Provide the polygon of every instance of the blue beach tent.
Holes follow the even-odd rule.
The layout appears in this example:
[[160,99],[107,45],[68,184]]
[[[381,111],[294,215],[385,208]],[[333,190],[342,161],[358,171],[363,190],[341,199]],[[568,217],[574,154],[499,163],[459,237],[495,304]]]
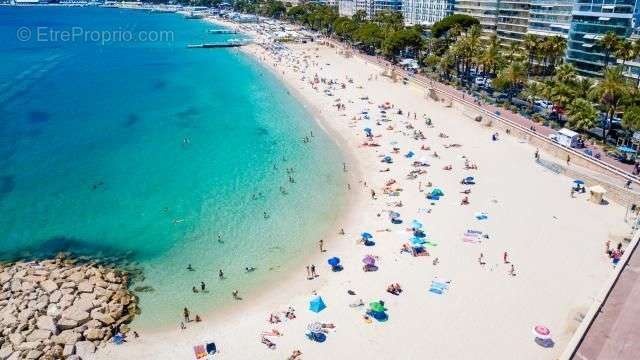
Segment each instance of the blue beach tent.
[[326,308],[326,305],[323,300],[320,296],[316,297],[310,301],[309,310],[314,311],[312,312],[318,313]]

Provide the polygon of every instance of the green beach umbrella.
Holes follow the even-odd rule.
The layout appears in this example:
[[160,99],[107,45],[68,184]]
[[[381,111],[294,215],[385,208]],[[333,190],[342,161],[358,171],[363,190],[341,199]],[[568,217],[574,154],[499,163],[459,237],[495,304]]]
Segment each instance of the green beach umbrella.
[[369,304],[369,305],[372,311],[377,312],[384,312],[385,310],[384,306],[379,302],[373,302]]

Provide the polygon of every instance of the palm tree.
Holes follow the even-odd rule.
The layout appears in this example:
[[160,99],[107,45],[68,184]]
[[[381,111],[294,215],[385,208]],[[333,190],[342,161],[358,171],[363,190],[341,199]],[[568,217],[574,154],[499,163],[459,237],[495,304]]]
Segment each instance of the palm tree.
[[626,62],[632,60],[636,57],[636,53],[634,48],[634,44],[629,40],[623,39],[619,44],[614,53],[616,58],[622,60],[623,68]]
[[529,108],[530,112],[533,109],[534,101],[539,98],[544,96],[546,91],[545,86],[543,83],[535,81],[529,81],[521,93],[521,96],[529,102]]
[[617,66],[604,71],[602,80],[594,87],[593,92],[594,97],[598,99],[605,110],[606,116],[603,132],[603,137],[606,144],[610,129],[610,124],[625,98],[628,93],[628,89],[623,75],[621,67]]
[[585,99],[577,98],[568,106],[567,111],[568,122],[570,127],[576,130],[586,131],[596,126],[596,120],[599,112],[596,109],[591,103]]
[[610,31],[605,34],[602,38],[597,41],[597,45],[601,48],[605,57],[604,61],[604,65],[605,71],[608,67],[609,63],[611,54],[615,52],[620,42],[620,39],[614,32]]
[[497,39],[497,35],[494,33],[490,35],[486,48],[480,56],[480,62],[483,67],[483,72],[491,75],[495,75],[497,71],[498,66],[501,61],[501,50],[500,45]]
[[627,133],[627,138],[634,132],[640,130],[640,107],[636,106],[632,106],[634,107],[627,108],[624,113],[622,119],[621,125],[625,129]]
[[523,85],[527,78],[526,70],[524,65],[519,62],[514,62],[503,70],[500,73],[494,82],[495,85],[499,88],[506,89],[509,97],[509,102],[511,102],[512,98],[519,87]]
[[563,64],[557,68],[554,77],[554,81],[561,82],[571,82],[576,80],[577,74],[575,68],[572,64]]
[[573,97],[577,99],[590,99],[593,89],[595,85],[595,80],[588,78],[584,77],[574,81],[572,85],[573,89]]
[[527,54],[527,71],[528,75],[532,75],[532,71],[533,62],[535,58],[540,51],[540,38],[532,34],[526,34],[523,38],[522,46],[526,50]]

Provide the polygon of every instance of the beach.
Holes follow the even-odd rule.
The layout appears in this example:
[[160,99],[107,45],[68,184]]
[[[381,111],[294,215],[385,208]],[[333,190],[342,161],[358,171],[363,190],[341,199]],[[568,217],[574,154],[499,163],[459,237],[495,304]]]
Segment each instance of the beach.
[[[308,265],[315,265],[318,276],[310,280],[303,266],[266,286],[261,294],[239,300],[234,308],[203,315],[203,322],[186,322],[187,327],[144,332],[122,345],[110,345],[96,353],[97,359],[194,359],[194,346],[215,341],[221,359],[285,359],[295,350],[302,352],[301,359],[347,358],[394,359],[485,359],[556,359],[561,352],[614,267],[605,251],[608,239],[614,245],[629,235],[630,228],[624,221],[626,209],[612,202],[605,206],[588,201],[588,194],[570,194],[572,179],[551,172],[534,162],[535,148],[518,138],[479,124],[463,114],[462,110],[430,99],[425,89],[383,76],[384,69],[330,46],[313,43],[287,43],[280,51],[271,51],[256,43],[241,49],[283,80],[289,93],[303,101],[314,117],[345,153],[351,198],[332,235],[322,236],[325,252],[314,246],[308,248]],[[411,239],[418,222],[426,236],[428,256],[414,256],[401,250]],[[321,344],[304,337],[309,323],[334,324]],[[550,328],[555,346],[546,349],[536,344],[532,330],[537,324]],[[363,318],[369,302],[385,301],[387,321]],[[317,314],[309,310],[309,301],[319,294],[328,307]],[[373,255],[378,271],[363,272],[363,257]],[[326,260],[339,256],[344,270],[332,272]],[[386,291],[388,285],[398,283],[403,291],[397,296]],[[366,231],[375,245],[366,247],[360,240]],[[425,199],[436,187],[445,194],[435,199]],[[295,320],[284,316],[289,307],[295,308]],[[434,283],[447,285],[439,291],[430,291]],[[461,184],[461,178],[473,177],[474,184]],[[311,136],[300,141],[315,141]],[[263,342],[276,344],[271,349]]]

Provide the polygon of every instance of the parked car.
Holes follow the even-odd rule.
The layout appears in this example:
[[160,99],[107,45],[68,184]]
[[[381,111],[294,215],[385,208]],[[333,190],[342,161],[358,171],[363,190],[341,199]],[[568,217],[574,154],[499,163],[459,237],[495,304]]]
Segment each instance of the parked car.
[[478,78],[475,78],[474,83],[478,86],[485,86],[485,85],[488,80],[487,78],[480,77],[476,77]]
[[553,108],[553,103],[550,102],[546,100],[540,99],[538,99],[534,101],[534,105],[536,105],[540,107],[545,109],[552,110]]

